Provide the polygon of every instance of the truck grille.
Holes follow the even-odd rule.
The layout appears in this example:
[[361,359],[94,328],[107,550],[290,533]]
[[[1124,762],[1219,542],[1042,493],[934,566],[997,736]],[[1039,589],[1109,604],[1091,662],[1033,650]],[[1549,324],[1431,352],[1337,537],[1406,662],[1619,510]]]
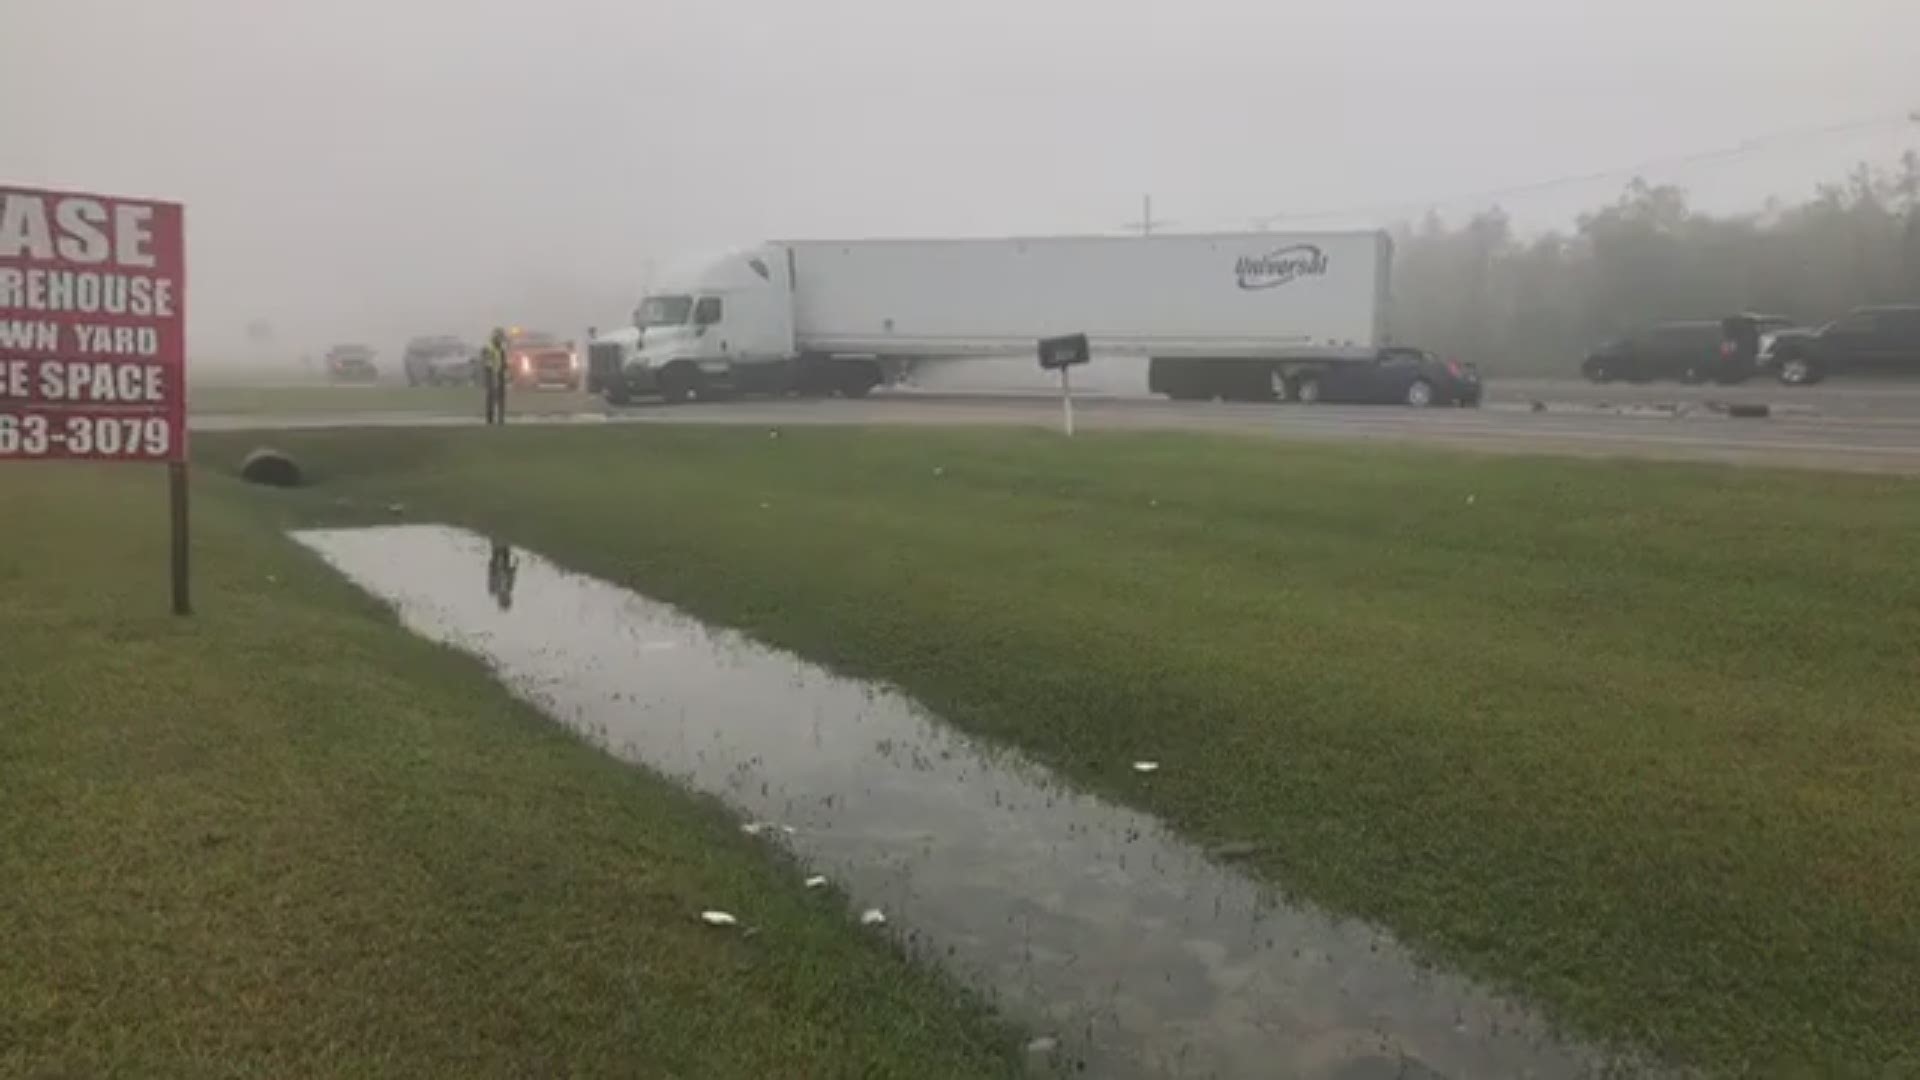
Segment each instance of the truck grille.
[[588,351],[588,366],[590,373],[596,376],[605,376],[619,373],[623,367],[624,349],[620,344],[612,342],[590,344]]

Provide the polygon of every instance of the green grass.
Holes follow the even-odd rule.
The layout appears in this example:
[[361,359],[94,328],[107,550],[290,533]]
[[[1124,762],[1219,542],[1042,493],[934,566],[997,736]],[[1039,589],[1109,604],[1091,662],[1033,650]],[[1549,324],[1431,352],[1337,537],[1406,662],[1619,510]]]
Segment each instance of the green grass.
[[[417,413],[439,415],[482,415],[484,401],[478,386],[444,387],[409,387],[401,385],[328,385],[316,384],[256,386],[211,383],[192,386],[189,407],[194,414],[213,415],[307,416],[352,413]],[[514,414],[531,415],[592,411],[602,407],[598,400],[582,393],[528,390],[509,393],[509,411]]]
[[[1920,485],[1890,478],[1119,435],[1064,441],[1029,431],[627,429],[303,434],[276,440],[314,459],[321,488],[265,500],[293,518],[405,500],[412,515],[471,523],[846,670],[893,680],[963,727],[1014,743],[1093,788],[1155,811],[1196,838],[1266,844],[1257,870],[1330,908],[1383,922],[1430,956],[1520,991],[1577,1029],[1731,1074],[1882,1075],[1920,1071],[1920,494]],[[206,438],[207,457],[230,462],[242,444]],[[1142,756],[1164,763],[1150,783],[1127,770]]]
[[[232,481],[203,474],[197,486],[198,615],[185,621],[166,615],[163,476],[152,469],[0,465],[0,1076],[251,1077],[333,1076],[974,1077],[1007,1073],[1013,1040],[973,1001],[850,920],[843,899],[802,890],[797,867],[741,834],[718,806],[609,758],[509,697],[473,660],[423,643],[277,533]],[[725,908],[758,929],[753,937],[700,925],[698,911]]]

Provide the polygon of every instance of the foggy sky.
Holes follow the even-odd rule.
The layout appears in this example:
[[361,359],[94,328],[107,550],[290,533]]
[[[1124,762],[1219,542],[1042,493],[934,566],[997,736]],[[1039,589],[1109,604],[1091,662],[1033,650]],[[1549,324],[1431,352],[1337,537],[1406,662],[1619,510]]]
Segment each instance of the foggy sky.
[[[517,321],[569,332],[622,322],[655,262],[780,237],[1116,232],[1138,219],[1144,191],[1172,229],[1242,229],[1270,214],[1310,214],[1277,227],[1336,227],[1418,216],[1430,201],[1733,146],[1748,138],[1920,109],[1920,4],[1909,0],[1385,0],[1303,3],[1286,0],[946,0],[0,0],[0,180],[179,199],[188,205],[193,350],[203,360],[320,350],[331,340],[367,339],[391,355],[407,335]],[[1713,209],[1752,209],[1770,195],[1799,198],[1861,157],[1887,162],[1920,143],[1920,124],[1889,123],[1842,134],[1782,140],[1737,157],[1647,171],[1650,179],[1681,182]],[[1439,204],[1456,216],[1498,200],[1527,228],[1557,226],[1621,188],[1622,175],[1523,194]],[[276,347],[249,350],[241,331],[252,317],[275,324]]]

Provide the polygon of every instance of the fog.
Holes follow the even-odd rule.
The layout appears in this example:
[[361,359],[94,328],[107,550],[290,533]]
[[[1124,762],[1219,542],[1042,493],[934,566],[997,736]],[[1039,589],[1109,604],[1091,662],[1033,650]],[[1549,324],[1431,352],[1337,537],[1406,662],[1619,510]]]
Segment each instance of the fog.
[[[364,339],[391,355],[408,335],[518,322],[572,334],[623,321],[654,265],[770,237],[1118,232],[1136,226],[1147,191],[1163,229],[1363,225],[1501,203],[1524,228],[1550,227],[1609,197],[1634,173],[1686,185],[1705,209],[1755,208],[1770,196],[1796,197],[1860,159],[1887,161],[1920,142],[1920,126],[1901,119],[1920,104],[1920,5],[1908,0],[1604,0],[1376,0],[1338,5],[1246,0],[1124,5],[1105,0],[733,0],[547,0],[329,0],[0,0],[0,177],[10,182],[179,199],[188,206],[193,354],[203,368],[245,362],[281,368],[335,340]],[[252,320],[271,323],[272,341],[248,340]]]

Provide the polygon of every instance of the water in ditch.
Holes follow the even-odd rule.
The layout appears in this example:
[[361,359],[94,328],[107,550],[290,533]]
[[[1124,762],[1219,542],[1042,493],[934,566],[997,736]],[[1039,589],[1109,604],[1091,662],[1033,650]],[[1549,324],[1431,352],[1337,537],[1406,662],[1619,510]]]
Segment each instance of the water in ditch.
[[882,909],[887,928],[989,995],[1010,1018],[1059,1042],[1041,1066],[1094,1077],[1490,1078],[1610,1075],[1637,1070],[1555,1037],[1537,1017],[1461,978],[1423,968],[1386,934],[1289,903],[1138,813],[1081,793],[1013,753],[981,747],[893,690],[837,676],[794,656],[709,627],[673,608],[467,532],[433,525],[300,532],[295,537],[366,591],[392,604],[411,631],[481,656],[511,690],[616,754],[720,797],[830,879],[861,909]]

